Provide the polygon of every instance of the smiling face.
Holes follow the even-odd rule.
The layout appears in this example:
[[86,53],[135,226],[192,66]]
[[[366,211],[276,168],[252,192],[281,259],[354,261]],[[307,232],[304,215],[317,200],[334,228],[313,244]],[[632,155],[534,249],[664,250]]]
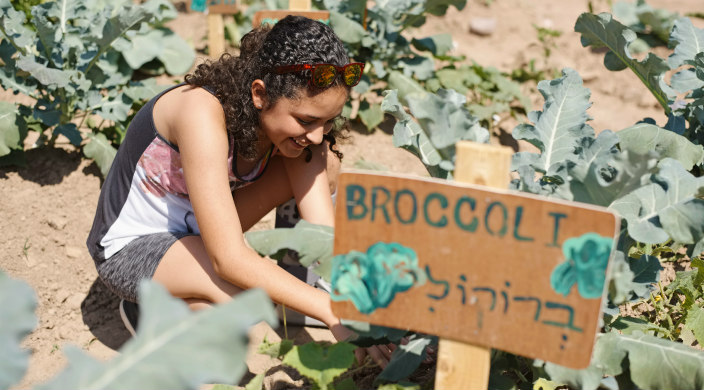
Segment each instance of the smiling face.
[[256,107],[261,106],[260,121],[260,130],[266,138],[274,144],[282,155],[293,158],[298,157],[308,145],[321,143],[324,135],[331,130],[334,120],[340,116],[348,95],[347,89],[342,87],[332,87],[315,94],[306,88],[301,93],[298,99],[279,98],[273,105],[267,103],[264,91],[264,83],[257,79],[253,84],[252,89],[253,102]]

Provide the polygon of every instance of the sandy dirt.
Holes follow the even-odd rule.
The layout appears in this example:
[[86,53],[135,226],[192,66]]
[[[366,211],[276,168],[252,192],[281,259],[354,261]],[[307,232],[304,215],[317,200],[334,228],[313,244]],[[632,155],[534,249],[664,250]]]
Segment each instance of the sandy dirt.
[[[28,167],[19,168],[0,168],[0,230],[4,233],[0,245],[0,267],[13,277],[24,280],[36,290],[38,326],[22,343],[32,353],[28,372],[16,388],[29,388],[49,380],[66,365],[61,349],[68,344],[76,345],[98,359],[111,359],[130,337],[119,318],[118,301],[100,282],[85,246],[97,202],[101,181],[97,167],[91,162],[82,159],[80,153],[67,146],[51,150],[27,150]],[[582,47],[573,27],[577,17],[588,9],[587,0],[470,0],[463,11],[451,9],[445,17],[431,17],[421,31],[412,33],[417,37],[443,32],[451,33],[457,45],[455,52],[486,66],[493,66],[507,72],[522,66],[532,59],[544,60],[534,25],[551,28],[562,32],[546,65],[556,69],[568,67],[578,70],[592,92],[591,124],[597,131],[622,129],[645,117],[653,117],[662,125],[666,121],[657,103],[631,72],[609,73],[602,65],[603,53],[596,53]],[[344,167],[353,167],[360,159],[382,165],[389,171],[425,175],[423,167],[415,157],[393,146],[389,132],[378,130],[370,134],[352,132],[349,140],[342,145]],[[267,372],[266,388],[302,387],[304,383],[296,373],[278,365],[277,361],[252,352],[247,361],[250,372],[245,379],[257,373]],[[207,32],[205,15],[183,12],[170,26],[201,51]],[[702,10],[701,0],[649,0],[649,5],[683,13]],[[330,333],[322,328],[289,328],[289,336],[301,343],[312,340],[332,340]],[[497,24],[493,33],[485,37],[470,33],[469,24],[474,18],[493,18]],[[252,330],[251,345],[254,349],[265,334],[273,341],[282,336],[282,330],[260,324]],[[534,85],[525,85],[536,110],[542,106],[542,100]],[[592,0],[595,11],[608,11],[607,0]],[[271,215],[254,228],[261,229],[274,226]],[[3,92],[0,99],[13,102],[24,98]],[[509,133],[517,121],[510,120],[502,123],[502,129]],[[701,20],[694,20],[697,27],[704,27]],[[525,149],[526,145],[519,143],[513,147]]]

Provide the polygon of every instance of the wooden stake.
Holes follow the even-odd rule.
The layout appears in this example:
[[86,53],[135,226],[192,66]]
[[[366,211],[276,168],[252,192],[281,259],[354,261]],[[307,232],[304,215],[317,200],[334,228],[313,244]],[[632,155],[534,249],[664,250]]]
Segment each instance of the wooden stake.
[[288,9],[290,10],[299,11],[310,11],[312,7],[312,1],[310,0],[289,0],[289,5]]
[[487,389],[488,385],[490,364],[490,349],[448,339],[439,339],[439,346],[435,384],[435,389]]
[[223,14],[217,13],[210,13],[207,15],[208,35],[208,40],[209,56],[212,58],[217,58],[225,52],[224,20]]
[[[476,346],[461,342],[440,338],[435,384],[435,389],[488,389],[490,365],[490,349]],[[456,144],[456,161],[454,175],[456,181],[499,188],[507,188],[510,181],[510,163],[513,152],[511,148],[494,146],[465,141],[461,141]]]

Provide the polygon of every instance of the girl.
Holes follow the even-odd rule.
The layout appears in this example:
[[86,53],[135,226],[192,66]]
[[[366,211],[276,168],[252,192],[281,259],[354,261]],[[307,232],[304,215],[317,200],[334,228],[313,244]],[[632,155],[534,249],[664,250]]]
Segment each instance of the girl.
[[[303,218],[312,223],[332,225],[334,216],[328,177],[328,154],[341,155],[334,149],[336,124],[352,86],[359,82],[364,64],[350,63],[340,40],[328,26],[306,18],[288,16],[272,27],[259,27],[242,37],[240,57],[224,55],[217,61],[202,64],[180,84],[162,92],[145,105],[134,118],[102,188],[95,218],[87,243],[101,278],[105,284],[125,301],[137,302],[137,285],[142,278],[150,278],[164,285],[171,294],[186,301],[192,309],[200,309],[226,300],[244,289],[255,287],[264,289],[273,300],[325,323],[339,341],[352,335],[331,312],[329,295],[291,276],[267,258],[262,258],[246,244],[243,234],[273,208],[293,197]],[[378,364],[385,365],[391,349],[381,345],[366,350]]]

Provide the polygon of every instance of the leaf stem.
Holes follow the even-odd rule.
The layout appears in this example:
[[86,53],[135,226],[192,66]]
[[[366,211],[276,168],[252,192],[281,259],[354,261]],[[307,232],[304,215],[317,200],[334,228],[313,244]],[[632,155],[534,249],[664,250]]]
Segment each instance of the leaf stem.
[[[290,339],[289,338],[288,335],[287,326],[286,307],[283,303],[282,306],[283,319],[284,331],[284,335],[286,340]],[[102,121],[101,124],[102,126]]]
[[[648,81],[645,76],[635,69],[635,68],[632,64],[633,59],[625,58],[616,50],[609,45],[602,41],[609,49],[613,54],[617,56],[619,60],[625,64],[641,81],[650,91],[654,96],[658,102],[663,108],[668,116],[671,114],[671,109],[667,102],[667,98],[653,88]],[[623,50],[628,50],[627,47]]]
[[375,363],[373,361],[371,357],[367,355],[361,365],[358,366],[345,372],[345,375],[351,376],[360,371],[367,368],[372,367],[373,367]]

